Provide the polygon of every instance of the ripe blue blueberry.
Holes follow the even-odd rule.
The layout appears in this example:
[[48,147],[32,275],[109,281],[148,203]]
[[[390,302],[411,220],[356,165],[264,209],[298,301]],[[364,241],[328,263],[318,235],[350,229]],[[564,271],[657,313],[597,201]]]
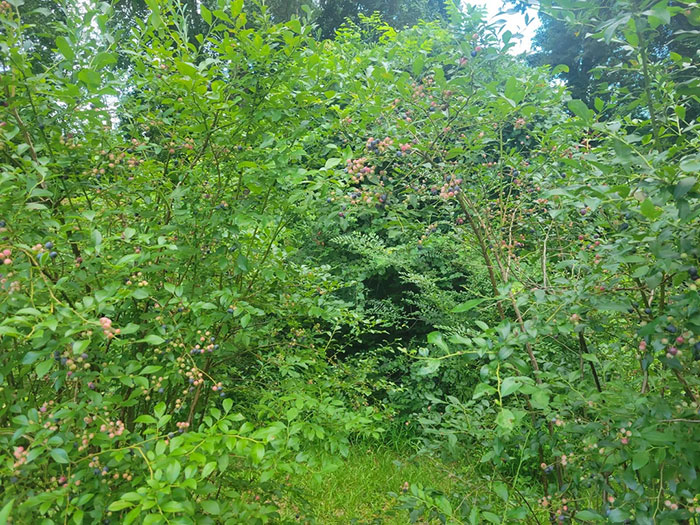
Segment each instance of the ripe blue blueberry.
[[53,242],[49,241],[45,243],[44,247],[49,250],[53,248],[54,245]]
[[53,251],[49,253],[49,257],[53,259],[54,258],[56,258],[58,254],[56,253],[58,252]]

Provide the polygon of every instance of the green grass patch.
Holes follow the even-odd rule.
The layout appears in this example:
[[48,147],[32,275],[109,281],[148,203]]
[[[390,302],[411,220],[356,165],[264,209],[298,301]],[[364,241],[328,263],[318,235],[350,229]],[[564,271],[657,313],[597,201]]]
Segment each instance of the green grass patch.
[[[457,489],[458,478],[454,471],[458,465],[449,465],[427,456],[414,456],[412,450],[400,452],[386,448],[370,448],[357,446],[352,448],[348,457],[332,472],[315,475],[311,473],[298,478],[292,482],[300,489],[310,505],[311,512],[317,523],[330,524],[366,523],[405,524],[409,522],[409,511],[397,509],[400,501],[388,493],[401,494],[406,482],[409,486],[417,484],[450,494]],[[288,507],[283,518],[294,519],[298,512],[294,507]]]

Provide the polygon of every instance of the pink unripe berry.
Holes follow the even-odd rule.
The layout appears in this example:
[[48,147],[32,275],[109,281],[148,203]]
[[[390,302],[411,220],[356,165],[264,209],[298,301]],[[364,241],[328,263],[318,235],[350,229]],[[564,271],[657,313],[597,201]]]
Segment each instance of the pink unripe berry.
[[12,260],[8,258],[6,258],[3,260],[3,264],[8,266],[12,264]]

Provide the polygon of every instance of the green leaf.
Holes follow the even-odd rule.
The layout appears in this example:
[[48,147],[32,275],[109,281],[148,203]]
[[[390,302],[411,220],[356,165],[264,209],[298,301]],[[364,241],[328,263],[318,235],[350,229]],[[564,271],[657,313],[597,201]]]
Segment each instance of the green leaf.
[[[139,505],[133,509],[124,517],[123,521],[123,525],[129,525],[135,521],[141,514],[141,506]],[[139,497],[142,499],[141,495]]]
[[15,500],[13,497],[8,503],[3,506],[2,510],[0,510],[0,525],[6,525]]
[[202,474],[201,475],[203,479],[208,477],[215,469],[217,465],[217,463],[213,461],[208,463],[207,463],[202,470]]
[[147,366],[142,370],[140,374],[143,375],[147,375],[152,374],[161,370],[164,367],[157,365],[151,365]]
[[164,343],[165,339],[157,335],[153,334],[149,334],[149,335],[139,341],[140,342],[144,342],[148,343],[152,345],[160,345]]
[[169,501],[162,505],[161,504],[161,509],[166,512],[171,513],[183,512],[186,509],[183,503],[175,501]]
[[206,500],[201,502],[201,506],[206,513],[214,515],[220,515],[220,508],[218,502],[211,500]]
[[496,424],[502,428],[508,430],[512,430],[514,426],[515,416],[511,410],[503,408],[499,413],[496,418]]
[[164,516],[161,514],[147,514],[143,520],[142,525],[158,525],[164,522],[165,520]]
[[259,463],[263,459],[265,452],[265,446],[261,443],[255,443],[251,450],[251,457],[254,463]]
[[501,387],[501,396],[504,397],[516,392],[522,387],[523,383],[519,378],[515,377],[508,377],[503,380]]
[[697,181],[695,177],[685,177],[678,182],[675,187],[674,192],[674,198],[679,199],[686,195],[695,185]]
[[574,99],[568,102],[568,106],[571,111],[575,115],[579,117],[587,123],[591,123],[594,113],[594,112],[588,108],[586,104],[582,100]]
[[50,453],[51,457],[58,463],[65,464],[69,463],[69,459],[67,453],[64,449],[61,448],[51,449]]
[[78,79],[84,83],[90,88],[97,88],[100,84],[102,79],[100,73],[92,69],[83,69],[77,73]]
[[608,516],[608,520],[613,523],[623,523],[629,518],[629,514],[625,511],[621,509],[617,508],[610,511],[610,513]]
[[427,342],[436,346],[445,352],[450,351],[447,345],[444,341],[441,333],[437,331],[432,331],[434,332],[429,333],[427,337]]
[[576,513],[575,516],[578,519],[586,521],[605,521],[605,518],[599,514],[593,511],[589,510],[583,510]]
[[514,77],[512,76],[507,79],[505,86],[505,96],[517,104],[523,100],[525,92],[521,83]]
[[181,471],[181,467],[180,463],[176,460],[171,460],[168,466],[165,471],[166,479],[169,483],[173,484],[177,479]]
[[472,299],[458,305],[451,310],[452,313],[461,313],[466,312],[471,310],[475,307],[487,300],[488,299],[482,298]]
[[67,39],[63,36],[58,36],[55,41],[59,51],[67,60],[72,61],[75,59],[75,55]]
[[637,452],[633,455],[632,462],[632,467],[634,470],[638,470],[642,468],[648,464],[650,458],[648,450],[642,450]]
[[685,172],[696,172],[700,171],[700,154],[685,156],[680,162],[680,169]]
[[40,363],[35,367],[35,370],[38,378],[41,378],[45,376],[52,367],[53,363],[53,360],[48,360]]
[[475,388],[472,399],[477,399],[485,395],[493,395],[498,391],[493,387],[484,383],[479,383]]
[[239,254],[236,261],[236,266],[244,273],[249,271],[248,260],[243,254]]
[[422,376],[424,375],[428,375],[432,374],[437,371],[440,367],[440,360],[436,359],[428,359],[425,365],[418,370],[417,374]]
[[424,67],[424,58],[422,54],[418,53],[415,57],[413,63],[412,68],[413,76],[418,77],[422,71]]
[[626,198],[630,193],[630,187],[626,185],[617,185],[610,188],[610,192],[615,193],[616,193],[622,198]]
[[501,482],[497,482],[493,484],[493,489],[494,493],[498,496],[505,502],[507,502],[509,498],[508,490],[505,484]]
[[327,170],[333,168],[338,165],[340,164],[342,159],[338,158],[331,158],[326,161],[324,168],[325,169]]
[[235,18],[236,17],[241,13],[243,6],[243,0],[234,0],[231,5],[230,8],[231,12],[231,16]]
[[101,233],[97,230],[95,230],[97,229],[93,230],[91,236],[95,247],[99,247],[102,243],[103,238]]
[[129,501],[121,500],[117,500],[109,505],[108,510],[111,511],[117,511],[125,509],[133,506],[133,503]]
[[532,406],[536,409],[543,410],[547,408],[549,404],[549,396],[546,391],[541,390],[537,390],[531,397],[531,402]]
[[166,408],[166,407],[165,403],[161,401],[154,408],[154,413],[157,418],[159,418],[163,416],[165,412]]
[[652,201],[648,198],[642,202],[640,209],[643,215],[651,220],[658,218],[661,214],[662,210],[654,205]]
[[199,5],[201,17],[208,25],[212,25],[212,14],[210,10],[204,5],[201,2]]

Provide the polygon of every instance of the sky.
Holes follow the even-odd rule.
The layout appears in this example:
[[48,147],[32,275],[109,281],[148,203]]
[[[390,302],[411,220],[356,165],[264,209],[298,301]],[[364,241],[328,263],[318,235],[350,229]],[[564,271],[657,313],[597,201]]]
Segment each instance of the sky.
[[513,14],[503,14],[499,15],[502,9],[502,0],[462,0],[463,3],[479,6],[486,7],[490,20],[504,20],[506,24],[504,29],[510,30],[513,34],[520,33],[522,36],[511,51],[512,53],[517,54],[531,50],[531,42],[534,35],[539,24],[539,20],[536,9],[530,9],[528,13],[531,22],[527,25],[525,23],[525,16],[519,13]]

